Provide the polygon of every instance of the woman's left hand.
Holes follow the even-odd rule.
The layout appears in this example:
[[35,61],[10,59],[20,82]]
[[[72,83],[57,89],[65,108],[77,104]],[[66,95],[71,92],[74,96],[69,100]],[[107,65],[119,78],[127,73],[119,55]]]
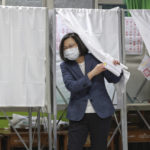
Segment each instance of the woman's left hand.
[[114,60],[113,63],[115,65],[120,65],[120,62],[118,60]]

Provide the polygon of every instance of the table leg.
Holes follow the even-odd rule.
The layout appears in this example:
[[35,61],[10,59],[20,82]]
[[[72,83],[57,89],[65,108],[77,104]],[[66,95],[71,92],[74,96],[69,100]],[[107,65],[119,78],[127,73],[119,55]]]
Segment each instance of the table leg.
[[0,150],[3,150],[1,149],[2,145],[2,136],[0,136]]
[[7,149],[6,147],[7,150],[11,150],[10,141],[10,137],[8,137],[7,140],[7,147],[6,145]]
[[68,144],[68,135],[64,135],[64,150],[67,150]]

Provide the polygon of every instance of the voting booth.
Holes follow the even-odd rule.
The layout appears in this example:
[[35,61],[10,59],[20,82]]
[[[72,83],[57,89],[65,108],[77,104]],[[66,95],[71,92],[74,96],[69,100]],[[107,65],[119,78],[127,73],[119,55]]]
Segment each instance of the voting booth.
[[[12,110],[17,111],[25,108],[29,113],[29,139],[30,143],[29,148],[24,142],[15,128],[13,128],[20,139],[24,144],[25,148],[31,150],[32,148],[32,110],[35,109],[38,113],[38,137],[40,142],[40,113],[41,108],[47,109],[48,117],[49,149],[57,149],[57,104],[59,103],[67,105],[69,100],[69,93],[63,84],[61,72],[59,66],[61,62],[59,55],[59,46],[61,39],[66,33],[75,32],[79,35],[91,53],[99,60],[106,63],[106,68],[117,76],[123,71],[124,74],[120,82],[114,85],[106,82],[106,87],[114,105],[115,109],[121,111],[121,120],[120,122],[116,119],[117,126],[108,143],[109,145],[117,131],[122,125],[122,132],[123,150],[127,150],[127,108],[142,106],[149,106],[148,103],[150,95],[149,90],[150,85],[149,83],[150,75],[149,70],[150,56],[150,47],[149,43],[150,35],[149,23],[150,23],[149,10],[130,10],[132,18],[124,16],[124,10],[117,8],[108,10],[98,9],[75,9],[69,8],[49,10],[43,7],[28,7],[2,6],[0,8],[0,90],[0,109],[5,115],[7,119],[11,122],[5,112]],[[112,64],[112,60],[117,59],[121,62],[121,66],[116,67]],[[138,110],[138,112],[148,127],[149,127],[148,123]],[[51,123],[51,114],[53,114],[53,126]],[[53,128],[53,138],[51,138],[51,132]],[[38,147],[40,150],[40,143],[39,141]],[[142,50],[146,47],[146,51]]]
[[[35,111],[38,113],[37,121],[38,135],[39,144],[40,142],[40,113],[41,109],[46,109],[48,113],[51,113],[50,90],[50,58],[49,54],[48,17],[48,9],[43,7],[36,7],[0,6],[0,109],[8,120],[10,125],[14,130],[24,145],[26,149],[32,149],[32,112]],[[29,112],[29,139],[30,143],[28,147],[19,134],[16,128],[14,128],[12,123],[6,113],[6,111],[25,111]]]
[[[61,61],[59,55],[59,44],[63,35],[64,35],[70,32],[74,32],[78,33],[81,38],[90,51],[95,57],[105,63],[107,57],[108,62],[107,63],[111,62],[112,58],[120,60],[120,62],[124,63],[127,67],[123,66],[122,67],[125,76],[119,84],[114,86],[109,84],[105,81],[106,86],[114,105],[116,109],[121,111],[121,122],[115,121],[118,125],[112,137],[114,136],[116,130],[122,125],[122,136],[123,150],[127,149],[127,109],[133,109],[132,106],[136,111],[138,105],[140,107],[147,106],[149,109],[149,102],[150,96],[148,91],[150,86],[149,82],[147,81],[149,77],[149,68],[148,61],[149,63],[149,58],[145,53],[149,52],[149,43],[147,42],[149,38],[147,38],[149,26],[146,18],[149,18],[149,12],[145,10],[130,10],[132,17],[125,16],[125,10],[115,9],[108,10],[76,9],[68,8],[70,9],[56,9],[56,15],[55,19],[56,27],[55,31],[56,33],[56,76],[57,80],[56,84],[59,97],[57,97],[59,103],[60,96],[63,99],[65,104],[66,104],[69,98],[69,92],[67,93],[61,78],[61,73],[59,67]],[[146,121],[139,111],[138,112],[142,119],[146,124],[148,128],[149,126]],[[106,68],[111,71],[115,74],[114,69]],[[126,71],[128,67],[131,74],[131,76]],[[145,52],[145,45],[145,44],[147,49]],[[108,141],[108,146],[110,143]],[[145,31],[141,30],[145,29]]]

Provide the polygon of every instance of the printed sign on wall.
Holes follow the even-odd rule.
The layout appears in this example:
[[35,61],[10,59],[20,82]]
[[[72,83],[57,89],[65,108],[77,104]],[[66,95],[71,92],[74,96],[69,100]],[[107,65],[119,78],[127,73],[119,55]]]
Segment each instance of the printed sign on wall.
[[142,72],[144,76],[147,80],[150,80],[150,57],[147,55],[145,55],[138,69],[138,70]]
[[125,46],[126,54],[133,55],[140,55],[142,54],[143,46],[143,41],[141,36],[136,26],[136,25],[133,20],[132,17],[125,17]]

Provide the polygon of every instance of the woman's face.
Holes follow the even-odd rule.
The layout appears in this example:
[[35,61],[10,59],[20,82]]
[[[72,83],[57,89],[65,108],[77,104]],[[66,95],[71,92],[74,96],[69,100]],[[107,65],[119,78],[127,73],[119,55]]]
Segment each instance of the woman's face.
[[78,46],[74,39],[70,37],[71,38],[66,39],[64,42],[64,50],[68,49],[69,48],[74,48]]

